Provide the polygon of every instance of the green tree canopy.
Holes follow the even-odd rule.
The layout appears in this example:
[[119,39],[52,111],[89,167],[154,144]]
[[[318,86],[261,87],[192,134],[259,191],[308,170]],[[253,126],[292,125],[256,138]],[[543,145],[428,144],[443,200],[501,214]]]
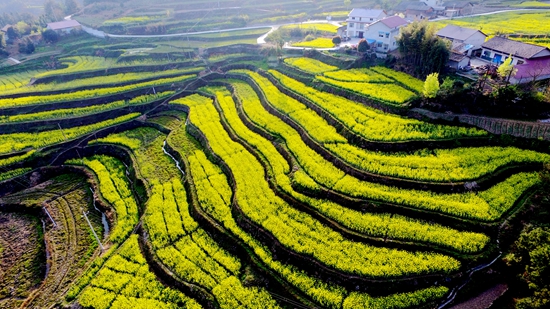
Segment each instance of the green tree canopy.
[[509,265],[521,266],[522,270],[520,278],[527,283],[529,287],[533,292],[532,296],[519,299],[516,302],[516,308],[520,309],[549,308],[550,306],[550,229],[545,227],[539,227],[522,232],[519,239],[515,243],[515,250],[506,256],[506,260]]
[[517,70],[511,63],[512,62],[512,58],[510,55],[497,69],[497,73],[502,79],[506,81],[506,83],[508,82],[510,78],[514,75]]
[[407,65],[412,67],[411,72],[418,77],[424,77],[433,72],[440,73],[442,72],[449,58],[450,52],[450,42],[435,36],[436,30],[433,24],[429,24],[425,21],[420,22],[416,21],[402,28],[400,35],[397,40],[398,48],[402,56],[402,62]]
[[67,15],[73,14],[77,12],[79,8],[77,2],[74,0],[65,0],[64,7],[64,13]]
[[358,52],[366,52],[369,48],[368,42],[365,39],[361,39],[358,44],[357,49],[358,47]]
[[425,81],[423,90],[423,94],[425,98],[435,98],[440,88],[440,84],[438,79],[439,75],[438,73],[432,73],[427,76]]

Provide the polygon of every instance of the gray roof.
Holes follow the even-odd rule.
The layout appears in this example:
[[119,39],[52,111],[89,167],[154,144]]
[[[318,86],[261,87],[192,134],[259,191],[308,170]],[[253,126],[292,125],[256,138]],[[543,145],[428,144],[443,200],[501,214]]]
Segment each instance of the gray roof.
[[443,28],[437,32],[437,35],[442,37],[459,40],[465,40],[473,35],[478,32],[484,34],[480,31],[475,29],[461,27],[454,25],[448,25]]
[[533,57],[537,54],[549,48],[545,47],[521,42],[512,40],[499,36],[495,36],[481,45],[482,47],[497,51],[502,53],[506,55],[512,55],[527,59],[529,59]]
[[459,53],[451,52],[449,56],[449,60],[452,61],[459,62],[463,60],[463,59],[467,57],[466,55]]
[[472,6],[474,5],[470,2],[466,1],[451,1],[443,3],[443,7],[444,6],[448,8],[461,9],[468,6]]
[[48,23],[47,26],[50,29],[55,30],[59,30],[64,29],[77,27],[81,26],[79,22],[75,20],[64,20],[64,21]]
[[370,9],[354,8],[349,14],[349,16],[360,17],[370,18],[374,18],[379,16],[383,13],[385,13],[384,10],[378,9]]
[[408,9],[415,10],[426,10],[430,8],[426,3],[418,1],[403,1],[394,7],[394,11],[403,12],[407,11]]
[[430,10],[431,8],[431,7],[422,2],[414,2],[416,3],[409,4],[407,8],[407,10],[424,11]]

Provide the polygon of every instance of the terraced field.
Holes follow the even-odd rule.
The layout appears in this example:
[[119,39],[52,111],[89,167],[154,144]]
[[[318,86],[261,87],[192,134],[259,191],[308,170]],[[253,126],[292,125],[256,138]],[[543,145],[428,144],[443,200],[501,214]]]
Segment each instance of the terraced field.
[[[58,70],[13,72],[1,86],[0,111],[0,225],[23,228],[24,233],[0,232],[0,265],[9,265],[0,274],[0,304],[7,308],[79,304],[87,308],[433,308],[444,302],[452,289],[463,283],[464,276],[499,256],[499,237],[503,222],[517,213],[531,193],[539,190],[539,172],[550,159],[550,154],[523,147],[527,143],[505,144],[500,139],[479,128],[430,123],[387,112],[387,108],[405,111],[420,91],[421,81],[383,67],[349,69],[308,58],[290,58],[277,69],[261,70],[247,53],[217,55],[200,62],[155,60],[119,63],[115,59],[80,56],[60,59],[67,66]],[[36,266],[23,274],[27,293],[11,288],[18,279],[13,275],[21,269],[18,258]],[[10,246],[10,239],[25,238],[18,247]]]

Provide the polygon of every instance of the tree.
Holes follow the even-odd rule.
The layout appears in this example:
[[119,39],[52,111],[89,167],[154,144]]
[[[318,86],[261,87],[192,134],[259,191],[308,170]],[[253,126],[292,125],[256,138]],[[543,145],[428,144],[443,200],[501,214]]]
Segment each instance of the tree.
[[335,36],[334,38],[333,36],[332,43],[335,45],[339,45],[342,41],[341,37],[339,36]]
[[53,0],[47,0],[44,5],[44,8],[45,14],[49,20],[54,21],[61,20],[63,17],[63,11],[59,3],[58,3]]
[[349,9],[349,8],[351,5],[351,0],[344,0],[344,6]]
[[511,64],[512,60],[512,59],[511,55],[497,68],[497,73],[505,82],[507,84],[509,83],[509,79],[517,72],[517,69]]
[[58,41],[59,40],[59,36],[57,32],[53,30],[49,29],[48,29],[43,32],[42,31],[42,36],[45,41],[49,43],[54,43]]
[[15,40],[13,39],[19,38],[19,34],[17,33],[13,27],[9,27],[6,33],[10,41]]
[[424,84],[423,93],[424,97],[429,99],[434,98],[436,97],[438,92],[440,88],[439,79],[438,81],[439,74],[437,73],[432,73],[427,76]]
[[358,52],[366,52],[370,48],[368,43],[365,39],[361,39],[358,44],[357,48]]
[[526,283],[533,292],[532,296],[527,297],[516,300],[516,308],[548,308],[550,305],[550,229],[542,227],[538,227],[533,229],[528,229],[522,232],[518,240],[516,241],[512,250],[505,258],[506,263],[510,266],[515,266],[520,274],[520,279]]
[[29,40],[27,38],[24,42],[20,43],[19,44],[19,52],[22,53],[30,54],[34,52],[35,51],[35,47],[33,43]]
[[79,8],[77,2],[74,0],[65,0],[64,5],[64,13],[67,15],[73,14],[77,12]]
[[17,32],[21,35],[26,35],[30,34],[31,30],[31,26],[26,23],[22,21],[19,21],[15,26],[17,30]]
[[401,29],[401,33],[397,41],[399,51],[402,56],[401,61],[404,66],[409,67],[409,71],[418,77],[424,77],[431,73],[441,73],[449,59],[450,51],[450,43],[440,38],[435,35],[436,30],[433,24],[429,24],[425,21],[420,22],[416,21]]

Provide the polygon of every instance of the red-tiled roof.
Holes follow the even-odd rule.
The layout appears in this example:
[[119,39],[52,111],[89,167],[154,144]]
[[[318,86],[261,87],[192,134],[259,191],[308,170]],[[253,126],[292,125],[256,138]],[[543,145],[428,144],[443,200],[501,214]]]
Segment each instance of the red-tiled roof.
[[75,20],[63,20],[65,21],[49,23],[47,24],[47,28],[54,30],[59,30],[81,26],[79,22]]

